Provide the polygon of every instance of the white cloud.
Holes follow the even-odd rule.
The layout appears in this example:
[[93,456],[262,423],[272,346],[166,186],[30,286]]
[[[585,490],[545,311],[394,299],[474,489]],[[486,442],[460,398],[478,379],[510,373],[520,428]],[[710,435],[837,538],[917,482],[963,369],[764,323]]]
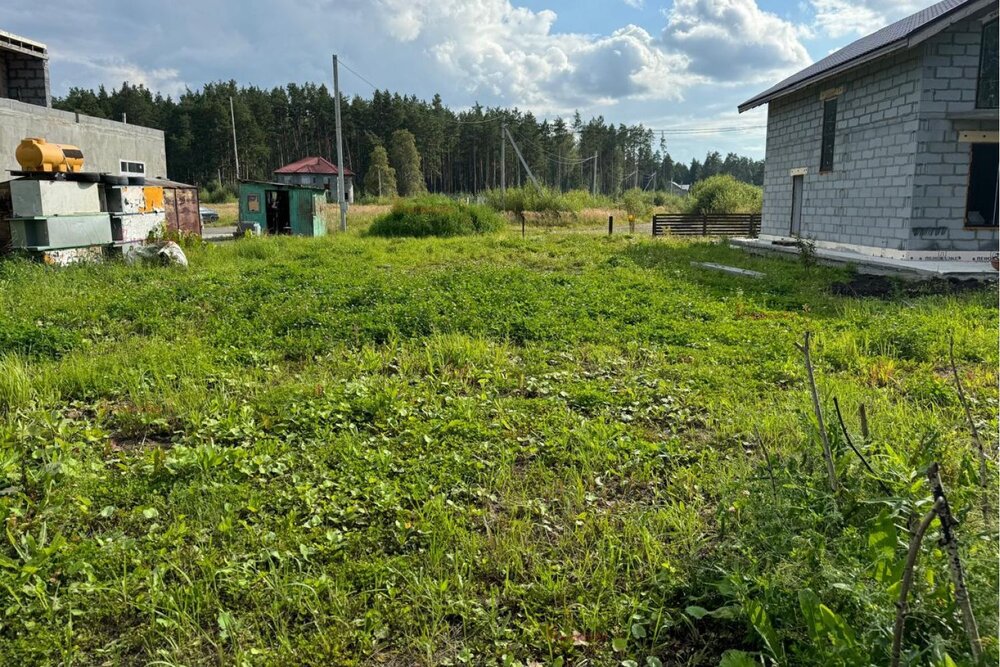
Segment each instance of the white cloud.
[[812,61],[800,40],[808,35],[807,30],[775,15],[761,10],[754,0],[675,0],[673,7],[667,13],[667,26],[664,32],[664,41],[667,47],[684,53],[689,59],[691,72],[717,82],[760,82],[774,80],[808,65]]
[[889,2],[882,0],[810,0],[816,15],[816,25],[823,32],[832,37],[842,37],[848,35],[865,35],[876,31],[888,24],[914,13],[928,5],[929,0],[896,0]]
[[[134,86],[143,86],[152,91],[176,97],[183,93],[189,85],[181,79],[178,69],[171,68],[144,68],[134,63],[122,59],[109,57],[90,57],[66,53],[57,48],[49,51],[51,60],[54,64],[68,63],[81,66],[89,72],[93,85],[104,85],[109,88],[118,88],[124,81]],[[78,86],[85,85],[81,81]]]
[[610,104],[625,98],[677,99],[684,84],[690,80],[686,72],[687,59],[679,54],[667,54],[657,40],[642,28],[630,24],[605,36],[553,32],[556,14],[548,10],[535,11],[513,5],[507,0],[381,0],[378,7],[385,14],[390,35],[426,52],[441,67],[444,75],[457,79],[468,93],[486,94],[513,104],[526,105],[542,113],[569,110],[578,105]]
[[640,9],[644,8],[644,4],[645,4],[644,0],[622,0],[625,4],[636,9]]

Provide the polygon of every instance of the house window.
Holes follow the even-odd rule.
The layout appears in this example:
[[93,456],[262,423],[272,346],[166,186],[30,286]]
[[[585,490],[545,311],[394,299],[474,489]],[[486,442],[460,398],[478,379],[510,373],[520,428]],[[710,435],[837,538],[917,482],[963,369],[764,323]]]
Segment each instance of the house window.
[[998,52],[998,21],[995,19],[984,25],[982,35],[980,51],[980,60],[978,76],[977,99],[976,104],[977,108],[998,108],[998,68],[1000,68],[1000,52]]
[[837,107],[837,98],[825,100],[823,108],[822,133],[821,156],[820,173],[833,171]]
[[145,176],[145,166],[144,162],[120,160],[120,169],[121,175],[140,176]]
[[1000,163],[997,143],[973,143],[971,147],[971,160],[967,200],[966,225],[970,227],[996,227],[998,218],[998,169]]

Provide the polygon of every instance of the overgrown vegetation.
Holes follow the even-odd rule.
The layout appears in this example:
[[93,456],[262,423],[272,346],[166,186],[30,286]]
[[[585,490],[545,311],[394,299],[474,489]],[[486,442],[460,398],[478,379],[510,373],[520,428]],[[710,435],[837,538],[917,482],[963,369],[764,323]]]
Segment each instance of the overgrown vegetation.
[[208,186],[199,190],[199,199],[202,204],[208,203],[213,204],[231,203],[237,201],[238,195],[238,188],[234,185],[230,184],[224,185],[217,180],[210,181]]
[[[834,296],[830,289],[846,272],[745,255],[720,245],[567,234],[404,240],[344,235],[320,239],[268,238],[190,248],[188,271],[115,264],[58,269],[16,261],[0,263],[0,514],[6,530],[0,552],[0,664],[503,665],[887,665],[910,515],[930,508],[925,468],[938,461],[962,542],[962,556],[988,664],[997,663],[997,538],[981,518],[976,456],[949,373],[948,331],[954,332],[957,371],[991,453],[996,451],[998,312],[994,289],[884,301]],[[971,662],[933,524],[919,559],[904,636],[904,664],[951,665]],[[833,419],[826,424],[840,491],[831,494],[801,356],[793,345],[810,331],[820,402],[828,416],[837,397],[849,431],[880,479],[862,466]],[[691,266],[707,260],[766,273],[752,281]],[[864,404],[870,433],[864,438],[857,409]]]
[[698,182],[691,188],[687,203],[688,211],[702,213],[760,213],[762,208],[762,191],[760,187],[741,182],[728,175],[717,175]]
[[386,237],[426,237],[430,236],[445,237],[496,232],[505,226],[504,220],[491,209],[482,205],[464,203],[441,195],[426,195],[424,196],[398,200],[393,204],[390,212],[375,219],[367,231],[370,235]]

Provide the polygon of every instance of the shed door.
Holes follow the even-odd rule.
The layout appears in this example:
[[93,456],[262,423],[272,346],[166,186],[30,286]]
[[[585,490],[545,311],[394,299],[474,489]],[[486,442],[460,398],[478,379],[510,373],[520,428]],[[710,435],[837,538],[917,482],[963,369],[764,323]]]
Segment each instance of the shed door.
[[793,236],[799,236],[801,232],[801,227],[802,205],[804,177],[800,175],[792,177],[792,204],[790,234]]

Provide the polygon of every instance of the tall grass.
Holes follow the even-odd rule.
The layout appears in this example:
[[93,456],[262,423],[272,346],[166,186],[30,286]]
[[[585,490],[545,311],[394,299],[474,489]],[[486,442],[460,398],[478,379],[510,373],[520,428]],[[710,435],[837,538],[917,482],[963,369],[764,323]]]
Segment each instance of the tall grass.
[[422,237],[433,236],[442,237],[489,233],[498,231],[504,227],[504,220],[488,207],[476,204],[467,204],[439,195],[426,195],[420,197],[396,200],[390,212],[375,219],[369,228],[368,233],[374,236],[395,237]]

